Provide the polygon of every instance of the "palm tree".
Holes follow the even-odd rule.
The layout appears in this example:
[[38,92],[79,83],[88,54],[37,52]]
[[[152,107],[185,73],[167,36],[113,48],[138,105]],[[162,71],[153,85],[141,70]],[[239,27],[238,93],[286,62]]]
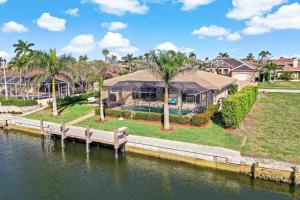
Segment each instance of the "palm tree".
[[58,56],[56,50],[51,48],[48,52],[44,51],[35,51],[31,57],[29,63],[29,68],[34,69],[36,69],[38,72],[35,76],[33,80],[39,83],[43,80],[47,80],[51,79],[52,81],[52,95],[53,107],[52,111],[54,116],[57,116],[58,114],[56,95],[56,80],[57,76],[59,76],[63,77],[71,82],[72,81],[70,72],[70,68],[73,63],[75,63],[76,59],[70,55],[66,55]]
[[14,52],[16,53],[16,57],[18,57],[24,55],[28,55],[28,54],[33,52],[34,51],[30,48],[34,46],[34,43],[30,43],[27,41],[18,40],[18,42],[14,44],[13,45],[14,49],[15,48]]
[[190,53],[189,54],[189,59],[195,59],[196,61],[197,57],[196,53],[192,52]]
[[247,61],[254,61],[255,59],[254,55],[252,54],[254,53],[249,53],[246,58]]
[[108,61],[108,57],[109,53],[110,53],[108,49],[104,49],[102,50],[102,54],[105,58],[106,63]]
[[126,63],[128,64],[129,72],[131,73],[132,72],[132,68],[134,60],[136,60],[136,58],[132,56],[134,55],[132,54],[127,54],[126,56],[122,57],[122,60]]
[[191,70],[195,70],[193,67],[187,64],[187,58],[184,54],[180,53],[168,52],[158,50],[156,51],[152,51],[149,56],[147,61],[150,69],[155,76],[157,76],[164,81],[164,130],[169,130],[170,128],[169,117],[169,107],[168,103],[169,95],[169,89],[170,81],[172,81],[175,77],[177,75],[186,71]]
[[78,61],[80,62],[87,61],[89,59],[87,55],[87,54],[83,55],[80,55]]
[[269,81],[272,80],[272,75],[273,77],[273,81],[275,78],[275,74],[276,70],[280,69],[280,68],[277,64],[272,62],[268,62],[268,63],[264,65],[264,69],[265,73],[267,76]]
[[259,54],[260,61],[263,61],[268,59],[269,57],[270,55],[271,57],[271,53],[268,51],[261,51]]
[[220,58],[229,58],[230,57],[228,53],[226,52],[220,52],[219,55]]
[[116,55],[112,55],[111,57],[111,61],[113,64],[116,63],[117,59],[117,56]]

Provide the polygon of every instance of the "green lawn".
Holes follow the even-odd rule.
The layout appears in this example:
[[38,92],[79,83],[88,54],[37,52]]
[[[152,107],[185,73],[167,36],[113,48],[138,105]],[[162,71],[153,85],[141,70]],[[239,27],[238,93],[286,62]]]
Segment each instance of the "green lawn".
[[154,123],[145,123],[137,121],[129,120],[119,121],[118,119],[108,118],[107,122],[101,123],[97,123],[96,121],[99,117],[93,117],[81,122],[76,125],[83,126],[88,125],[93,128],[98,129],[110,131],[123,126],[128,127],[129,134],[143,136],[159,138],[180,141],[206,145],[224,147],[232,149],[239,150],[241,144],[241,140],[240,136],[235,135],[231,133],[225,132],[224,129],[212,123],[207,127],[200,128],[188,127],[173,127],[173,131],[169,132],[165,132],[161,131],[161,125]]
[[283,81],[276,81],[274,82],[260,82],[259,84],[259,88],[262,89],[300,89],[300,80],[299,82]]
[[242,149],[242,153],[249,155],[272,158],[287,161],[300,163],[300,94],[284,93],[269,93],[261,95],[252,111],[248,116],[244,123],[245,129],[240,132],[248,136],[246,144]]
[[69,105],[59,110],[59,116],[52,116],[52,109],[50,108],[36,112],[26,116],[26,118],[32,119],[36,119],[38,120],[43,119],[44,121],[48,121],[52,122],[61,123],[62,121],[67,122],[71,121],[81,116],[89,113],[93,111],[94,108],[91,107],[83,103],[77,103],[75,104]]

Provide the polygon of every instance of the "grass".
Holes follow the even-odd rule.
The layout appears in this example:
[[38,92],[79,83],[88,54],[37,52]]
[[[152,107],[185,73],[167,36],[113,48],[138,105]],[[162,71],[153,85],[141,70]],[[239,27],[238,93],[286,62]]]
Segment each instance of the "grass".
[[223,147],[232,149],[236,150],[240,150],[241,141],[241,137],[225,131],[224,129],[213,123],[210,124],[209,127],[202,127],[200,128],[196,127],[173,126],[173,131],[167,132],[161,131],[161,125],[157,123],[152,123],[148,122],[146,123],[138,121],[128,120],[121,121],[117,119],[112,118],[108,118],[106,122],[102,123],[97,123],[96,120],[100,118],[96,117],[93,117],[88,119],[77,124],[77,125],[82,126],[88,125],[93,128],[98,129],[109,131],[113,131],[115,129],[123,126],[128,127],[129,134],[141,136],[153,137],[157,138],[187,142],[206,145]]
[[273,82],[260,82],[259,84],[259,88],[264,89],[300,89],[300,82],[284,81],[277,81]]
[[67,122],[69,122],[81,116],[89,113],[93,111],[93,108],[83,103],[77,103],[75,104],[69,105],[64,107],[59,110],[59,116],[52,116],[52,109],[50,108],[36,112],[26,116],[26,118],[39,120],[41,119],[52,122],[61,123],[62,121]]
[[242,149],[242,153],[247,155],[254,156],[271,158],[286,161],[300,163],[300,147],[299,149],[300,141],[300,94],[284,93],[269,93],[261,95],[252,111],[248,116],[244,123],[244,130],[241,130],[240,134],[244,134],[248,136],[245,146]]

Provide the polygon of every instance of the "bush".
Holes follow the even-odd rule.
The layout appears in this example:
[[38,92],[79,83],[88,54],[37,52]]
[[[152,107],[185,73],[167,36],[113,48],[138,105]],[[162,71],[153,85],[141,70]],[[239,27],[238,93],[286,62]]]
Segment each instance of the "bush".
[[[104,109],[104,114],[105,116],[120,117],[127,118],[131,118],[131,112],[126,110],[116,110],[118,109],[114,110]],[[95,110],[97,110],[97,113],[95,114],[99,115],[100,114],[100,110],[99,108]]]
[[188,116],[174,115],[170,115],[170,122],[173,122],[179,124],[191,124],[191,118]]
[[227,98],[223,103],[222,113],[222,117],[224,122],[227,127],[238,128],[240,125],[245,116],[249,113],[252,107],[256,100],[258,92],[258,88],[253,86],[248,86],[244,88],[239,92]]
[[206,123],[218,112],[218,107],[219,109],[218,105],[217,105],[211,104],[213,105],[210,105],[204,113],[194,115],[191,120],[191,124],[195,126],[200,126]]
[[152,121],[161,121],[162,117],[162,114],[158,113],[144,112],[135,112],[134,116],[132,117],[135,119],[147,120]]
[[229,88],[229,92],[228,90],[229,95],[232,95],[237,93],[238,91],[238,85],[236,84],[231,84]]
[[26,99],[24,100],[25,99],[11,98],[7,99],[3,98],[0,99],[1,105],[6,106],[13,106],[22,107],[38,105],[38,102],[35,100]]
[[284,80],[292,80],[292,72],[286,71],[282,73],[279,77],[279,79]]
[[[63,98],[58,98],[57,101],[57,106],[60,107],[66,106],[72,104],[83,101],[87,101],[88,98],[95,96],[97,96],[96,92],[91,92],[93,93],[83,93],[77,96],[67,96]],[[54,102],[50,101],[48,103],[49,107],[52,107],[52,103]]]
[[212,104],[208,106],[207,111],[208,112],[212,113],[211,114],[211,116],[214,116],[217,112],[218,114],[219,109],[219,105],[215,104]]

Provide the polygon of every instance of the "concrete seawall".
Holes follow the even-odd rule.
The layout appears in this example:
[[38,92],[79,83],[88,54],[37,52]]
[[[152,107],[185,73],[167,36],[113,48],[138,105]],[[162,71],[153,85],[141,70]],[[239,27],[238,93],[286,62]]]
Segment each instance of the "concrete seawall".
[[[241,156],[240,152],[229,149],[218,147],[214,147],[203,145],[182,142],[148,137],[130,135],[127,136],[126,151],[153,157],[186,163],[197,166],[233,172],[250,176],[260,179],[297,185],[300,184],[300,176],[299,165],[271,160],[265,159],[264,160],[246,157]],[[5,121],[0,119],[0,126],[9,129],[23,131],[34,134],[40,134],[40,131],[38,127],[34,127],[29,125],[15,124],[5,127]]]
[[165,140],[162,139],[134,136],[129,135],[126,147],[126,151],[153,157],[186,163],[201,167],[205,167],[220,170],[234,172],[265,180],[293,184],[300,184],[300,176],[299,165],[269,160],[262,160],[241,156],[240,152],[224,148],[207,146],[181,142]]

